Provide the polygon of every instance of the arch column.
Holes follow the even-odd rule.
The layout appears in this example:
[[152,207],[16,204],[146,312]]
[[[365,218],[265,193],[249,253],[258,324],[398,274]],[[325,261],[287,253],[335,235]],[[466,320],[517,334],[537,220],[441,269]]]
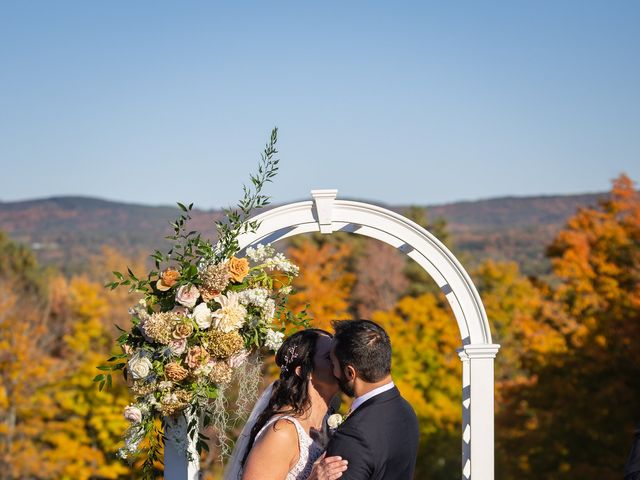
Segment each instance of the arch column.
[[462,480],[481,480],[494,478],[494,360],[500,346],[496,344],[487,344],[483,345],[467,345],[458,350],[463,367],[462,388]]

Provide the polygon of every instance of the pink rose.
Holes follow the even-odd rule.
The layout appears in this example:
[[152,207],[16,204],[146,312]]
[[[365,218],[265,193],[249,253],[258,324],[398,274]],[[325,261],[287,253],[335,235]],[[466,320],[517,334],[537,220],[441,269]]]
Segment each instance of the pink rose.
[[132,423],[139,423],[142,419],[142,414],[140,409],[135,406],[131,405],[124,408],[124,418]]
[[195,305],[200,295],[199,291],[196,287],[192,285],[188,286],[184,285],[178,289],[176,296],[176,301],[181,304],[189,308],[193,308]]

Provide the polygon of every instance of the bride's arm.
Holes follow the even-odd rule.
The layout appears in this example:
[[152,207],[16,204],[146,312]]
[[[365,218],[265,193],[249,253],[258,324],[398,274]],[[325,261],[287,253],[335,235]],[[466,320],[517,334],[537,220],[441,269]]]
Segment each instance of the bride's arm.
[[245,465],[242,480],[284,480],[299,457],[297,432],[295,426],[287,420],[279,420],[269,427],[261,437],[257,440],[252,448]]

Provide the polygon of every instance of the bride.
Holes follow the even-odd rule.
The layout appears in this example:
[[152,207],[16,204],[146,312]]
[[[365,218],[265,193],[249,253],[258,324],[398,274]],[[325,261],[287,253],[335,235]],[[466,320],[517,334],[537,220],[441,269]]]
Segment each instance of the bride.
[[224,480],[333,480],[339,478],[347,468],[347,462],[339,457],[324,457],[325,445],[323,441],[323,425],[331,401],[340,388],[333,374],[330,357],[333,336],[324,330],[308,329],[296,333],[285,340],[276,354],[276,364],[280,369],[280,376],[262,395],[239,438],[225,475]]

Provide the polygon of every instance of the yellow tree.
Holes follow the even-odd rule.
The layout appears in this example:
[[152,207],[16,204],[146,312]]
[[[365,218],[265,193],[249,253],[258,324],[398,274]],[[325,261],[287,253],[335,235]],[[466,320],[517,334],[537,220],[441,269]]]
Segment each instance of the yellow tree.
[[53,447],[47,453],[47,459],[57,466],[57,478],[87,479],[92,477],[109,478],[118,478],[130,471],[115,455],[120,442],[120,437],[127,426],[121,412],[128,402],[126,389],[122,382],[115,382],[114,389],[98,392],[91,380],[97,372],[95,368],[109,351],[110,339],[104,328],[104,318],[109,316],[104,288],[81,277],[70,280],[68,288],[68,307],[75,320],[71,330],[64,338],[66,346],[65,359],[69,367],[67,374],[49,394],[58,414],[47,418],[48,428],[41,439]]
[[460,345],[460,338],[453,314],[442,303],[442,299],[429,292],[416,297],[403,297],[392,310],[375,312],[371,319],[382,325],[389,333],[393,347],[392,367],[394,380],[405,398],[411,403],[420,421],[421,441],[416,474],[416,478],[446,479],[456,476],[460,469],[461,380],[461,364],[456,350]]
[[302,310],[309,304],[307,311],[312,320],[313,326],[330,330],[330,322],[335,319],[346,319],[350,317],[348,310],[350,306],[349,299],[355,280],[355,275],[347,271],[348,263],[352,250],[348,243],[324,242],[319,244],[307,238],[288,249],[288,256],[293,262],[300,267],[300,274],[293,284],[297,293],[291,296],[289,306],[295,313]]

